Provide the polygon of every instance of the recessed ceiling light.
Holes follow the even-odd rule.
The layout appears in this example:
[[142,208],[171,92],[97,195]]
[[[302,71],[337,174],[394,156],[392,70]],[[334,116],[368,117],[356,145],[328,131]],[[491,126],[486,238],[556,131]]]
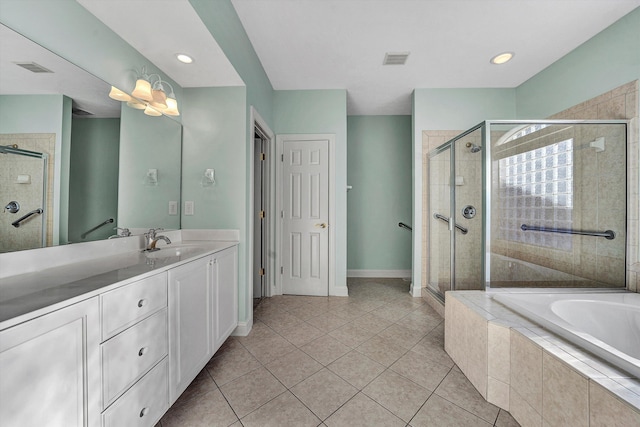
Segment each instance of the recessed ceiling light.
[[187,64],[189,64],[193,62],[193,58],[188,55],[184,54],[177,54],[176,57],[180,62]]
[[493,64],[500,65],[505,63],[511,60],[515,55],[513,52],[503,52],[491,58],[490,62]]

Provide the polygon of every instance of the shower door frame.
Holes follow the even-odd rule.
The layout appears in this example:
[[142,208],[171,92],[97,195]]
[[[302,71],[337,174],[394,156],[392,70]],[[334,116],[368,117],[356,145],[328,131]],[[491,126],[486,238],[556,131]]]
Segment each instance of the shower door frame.
[[[449,227],[450,249],[450,282],[449,287],[451,291],[455,291],[455,281],[456,277],[455,270],[455,262],[456,242],[455,233],[456,229],[455,224],[455,214],[456,210],[455,195],[456,160],[455,155],[455,143],[466,136],[482,128],[481,136],[484,145],[485,140],[485,122],[482,122],[477,125],[467,130],[432,150],[429,154],[429,158],[439,154],[446,150],[450,150],[450,166],[449,170],[450,174],[449,178],[450,194],[450,211],[448,229]],[[435,297],[444,302],[444,296],[439,293],[432,290],[430,286],[426,287]],[[482,157],[482,186],[485,187],[485,176],[484,172],[485,168],[485,157]],[[482,222],[483,232],[483,248],[484,246],[485,221]],[[482,209],[485,210],[485,205],[486,201],[484,197],[482,199]],[[484,264],[484,258],[481,266],[483,266],[482,277],[485,277]]]

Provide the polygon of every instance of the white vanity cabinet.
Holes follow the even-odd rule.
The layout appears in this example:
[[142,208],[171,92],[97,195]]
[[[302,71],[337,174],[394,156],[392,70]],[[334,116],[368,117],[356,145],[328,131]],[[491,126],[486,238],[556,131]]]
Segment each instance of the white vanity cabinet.
[[100,422],[100,359],[98,349],[100,337],[98,297],[94,297],[9,328],[0,332],[0,424],[7,427],[74,426],[98,426]]
[[215,315],[214,324],[214,347],[212,355],[215,353],[236,328],[238,324],[238,311],[237,246],[225,250],[213,255],[214,301],[215,306],[214,311]]
[[174,402],[193,380],[237,325],[237,247],[235,246],[180,266],[169,271],[169,385],[170,405]]
[[126,426],[153,427],[168,408],[168,387],[167,364],[168,345],[167,336],[167,273],[164,272],[115,289],[100,295],[102,334],[103,341],[100,345],[100,350],[102,365],[102,403],[104,411],[102,415],[103,427],[122,427]]
[[213,295],[211,270],[213,263],[212,257],[208,256],[177,267],[169,271],[169,354],[170,367],[169,388],[170,405],[174,402],[187,387],[210,358],[213,347],[213,336],[212,332],[213,316]]

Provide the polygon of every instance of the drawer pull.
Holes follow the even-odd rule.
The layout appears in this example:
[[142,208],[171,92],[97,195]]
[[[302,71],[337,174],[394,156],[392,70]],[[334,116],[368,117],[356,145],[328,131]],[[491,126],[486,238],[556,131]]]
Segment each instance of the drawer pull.
[[141,347],[138,353],[139,356],[143,356],[147,351],[147,348],[146,347],[142,347],[142,349]]
[[140,411],[139,417],[141,418],[147,414],[148,410],[148,408],[146,407],[144,408]]
[[140,299],[138,302],[138,306],[139,308],[143,307],[146,303],[146,300],[144,299]]

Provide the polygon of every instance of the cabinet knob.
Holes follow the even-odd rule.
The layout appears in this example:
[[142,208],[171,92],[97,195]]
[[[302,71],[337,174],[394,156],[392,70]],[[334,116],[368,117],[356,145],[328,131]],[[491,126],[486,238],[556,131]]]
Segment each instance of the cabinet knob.
[[141,418],[147,414],[148,410],[147,406],[146,408],[145,406],[140,412],[139,417]]
[[140,299],[138,302],[138,306],[139,308],[143,307],[146,303],[146,300],[144,299]]
[[146,353],[147,349],[146,347],[142,347],[142,349],[141,347],[138,353],[139,356],[143,356]]

